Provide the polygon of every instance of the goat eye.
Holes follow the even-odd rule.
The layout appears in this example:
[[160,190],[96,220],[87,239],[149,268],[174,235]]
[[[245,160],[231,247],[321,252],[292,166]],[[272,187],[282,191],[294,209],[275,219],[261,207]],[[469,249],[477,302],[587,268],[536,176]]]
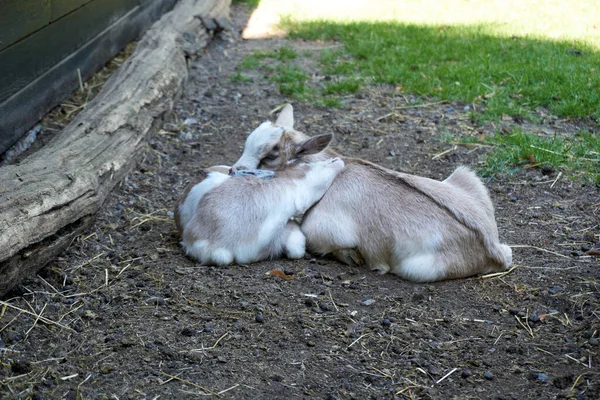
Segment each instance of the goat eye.
[[272,161],[278,158],[279,154],[275,153],[276,154],[271,153],[262,158],[264,159],[262,160],[271,161]]

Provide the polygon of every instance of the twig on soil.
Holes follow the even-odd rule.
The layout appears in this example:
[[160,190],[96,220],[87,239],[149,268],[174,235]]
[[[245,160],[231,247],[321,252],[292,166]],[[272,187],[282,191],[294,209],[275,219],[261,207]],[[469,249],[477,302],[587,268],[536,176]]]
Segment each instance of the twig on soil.
[[478,277],[478,279],[483,279],[494,278],[503,277],[509,274],[518,267],[518,265],[514,265],[513,267],[506,271],[502,272],[493,273],[484,275]]
[[189,304],[207,309],[211,311],[219,314],[240,316],[250,316],[254,315],[251,312],[237,311],[221,310],[206,304],[191,300],[184,297],[184,298]]
[[205,392],[207,393],[201,394],[206,396],[211,395],[219,397],[221,397],[219,394],[211,390],[187,380],[180,378],[177,376],[166,373],[162,371],[160,371],[160,373],[168,377],[172,380],[177,380],[183,383],[185,383],[204,391]]
[[98,254],[90,259],[87,260],[81,264],[71,269],[70,272],[73,272],[84,266],[89,264],[95,260],[105,255],[106,253],[104,252],[102,252]]
[[38,278],[53,290],[55,291],[55,293],[64,297],[64,295],[60,292],[52,285],[39,275],[37,275]]
[[339,312],[339,308],[338,307],[333,299],[331,292],[331,291],[328,287],[328,294],[331,302],[337,312]]
[[70,332],[76,333],[77,332],[73,329],[67,326],[54,321],[37,314],[33,312],[28,311],[12,305],[1,300],[0,299],[0,304],[11,308],[21,312],[21,313],[25,313],[35,317],[38,317],[41,321],[46,323],[55,325],[67,330],[72,331]]
[[198,349],[193,349],[189,351],[193,352],[202,352],[206,350],[211,350],[216,348],[216,347],[222,339],[226,337],[230,332],[228,331],[219,338],[211,347],[207,347],[207,348],[203,346],[202,348]]
[[534,334],[532,328],[531,328],[526,319],[526,321],[525,325],[517,315],[515,315],[515,318],[522,327],[529,333],[532,338],[534,338]]
[[432,160],[434,160],[441,157],[442,156],[446,154],[456,150],[457,149],[457,145],[454,145],[453,147],[446,150],[433,156],[431,159]]
[[545,252],[564,258],[575,261],[579,261],[581,260],[574,259],[568,256],[552,251],[542,248],[536,246],[528,245],[511,245],[508,247],[515,248],[532,248],[540,251]]
[[370,333],[367,333],[362,335],[350,344],[348,347],[349,348],[351,347],[358,342],[363,338],[367,336],[370,336]]
[[587,374],[585,373],[583,373],[579,375],[576,379],[570,390],[573,391],[577,385],[580,379],[585,375]]
[[588,364],[586,364],[575,358],[567,354],[565,354],[565,357],[571,359],[569,360],[575,361],[575,362],[588,368],[589,368]]
[[237,384],[227,389],[221,391],[216,394],[219,395],[220,395],[225,393],[241,385],[239,384]]
[[9,377],[1,381],[0,382],[1,385],[5,385],[5,384],[10,382],[24,377],[30,374],[28,373],[24,374],[18,375],[17,376]]
[[289,103],[284,103],[276,107],[270,111],[269,110],[269,115],[271,115],[280,110],[288,104]]
[[436,380],[435,384],[439,384],[440,383],[447,378],[452,374],[458,370],[458,368],[453,368],[453,369],[437,381]]
[[423,108],[439,104],[446,103],[447,101],[443,100],[445,101],[441,101],[429,103],[420,104],[395,107],[396,110],[402,109],[419,108]]
[[48,303],[45,303],[42,309],[37,316],[32,326],[27,331],[25,335],[25,337],[28,337],[29,334],[33,328],[34,328],[41,317],[41,316],[45,310],[45,307],[46,309]]
[[560,171],[556,178],[553,182],[551,186],[550,187],[550,188],[554,188],[553,187],[560,178],[562,175],[562,171]]

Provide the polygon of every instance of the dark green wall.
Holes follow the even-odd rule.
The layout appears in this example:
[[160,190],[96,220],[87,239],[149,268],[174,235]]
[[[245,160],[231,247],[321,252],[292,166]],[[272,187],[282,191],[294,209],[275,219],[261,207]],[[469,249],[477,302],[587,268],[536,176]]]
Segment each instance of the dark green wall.
[[81,70],[83,77],[88,77],[101,67],[128,42],[134,39],[155,20],[174,6],[177,0],[0,0],[0,154],[4,151],[49,110],[70,94],[77,86],[77,69]]

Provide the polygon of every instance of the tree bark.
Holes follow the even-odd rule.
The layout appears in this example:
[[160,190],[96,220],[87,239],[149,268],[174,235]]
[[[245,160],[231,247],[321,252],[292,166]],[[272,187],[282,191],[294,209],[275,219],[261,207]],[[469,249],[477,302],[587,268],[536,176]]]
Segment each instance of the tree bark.
[[181,0],[172,11],[166,14],[147,31],[133,54],[106,83],[102,90],[83,112],[46,146],[19,164],[0,168],[0,297],[4,295],[26,277],[34,273],[62,251],[76,235],[92,224],[94,215],[112,189],[138,161],[144,147],[146,136],[171,108],[188,75],[187,59],[199,55],[212,36],[201,21],[228,17],[230,0]]

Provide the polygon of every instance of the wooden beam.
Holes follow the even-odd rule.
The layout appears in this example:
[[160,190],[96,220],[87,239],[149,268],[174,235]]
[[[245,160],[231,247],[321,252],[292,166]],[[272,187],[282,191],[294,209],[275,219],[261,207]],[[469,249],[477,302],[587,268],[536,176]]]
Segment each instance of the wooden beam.
[[[0,168],[0,296],[4,295],[23,279],[43,266],[73,237],[72,231],[86,228],[110,191],[135,164],[145,145],[146,136],[170,109],[188,74],[186,58],[199,56],[211,36],[197,16],[208,18],[222,18],[228,15],[230,0],[181,0],[172,12],[166,14],[148,30],[133,54],[109,80],[89,106],[46,146],[19,164]],[[50,252],[36,251],[34,261],[28,264],[22,260],[32,259],[31,253],[40,246],[53,247]]]

